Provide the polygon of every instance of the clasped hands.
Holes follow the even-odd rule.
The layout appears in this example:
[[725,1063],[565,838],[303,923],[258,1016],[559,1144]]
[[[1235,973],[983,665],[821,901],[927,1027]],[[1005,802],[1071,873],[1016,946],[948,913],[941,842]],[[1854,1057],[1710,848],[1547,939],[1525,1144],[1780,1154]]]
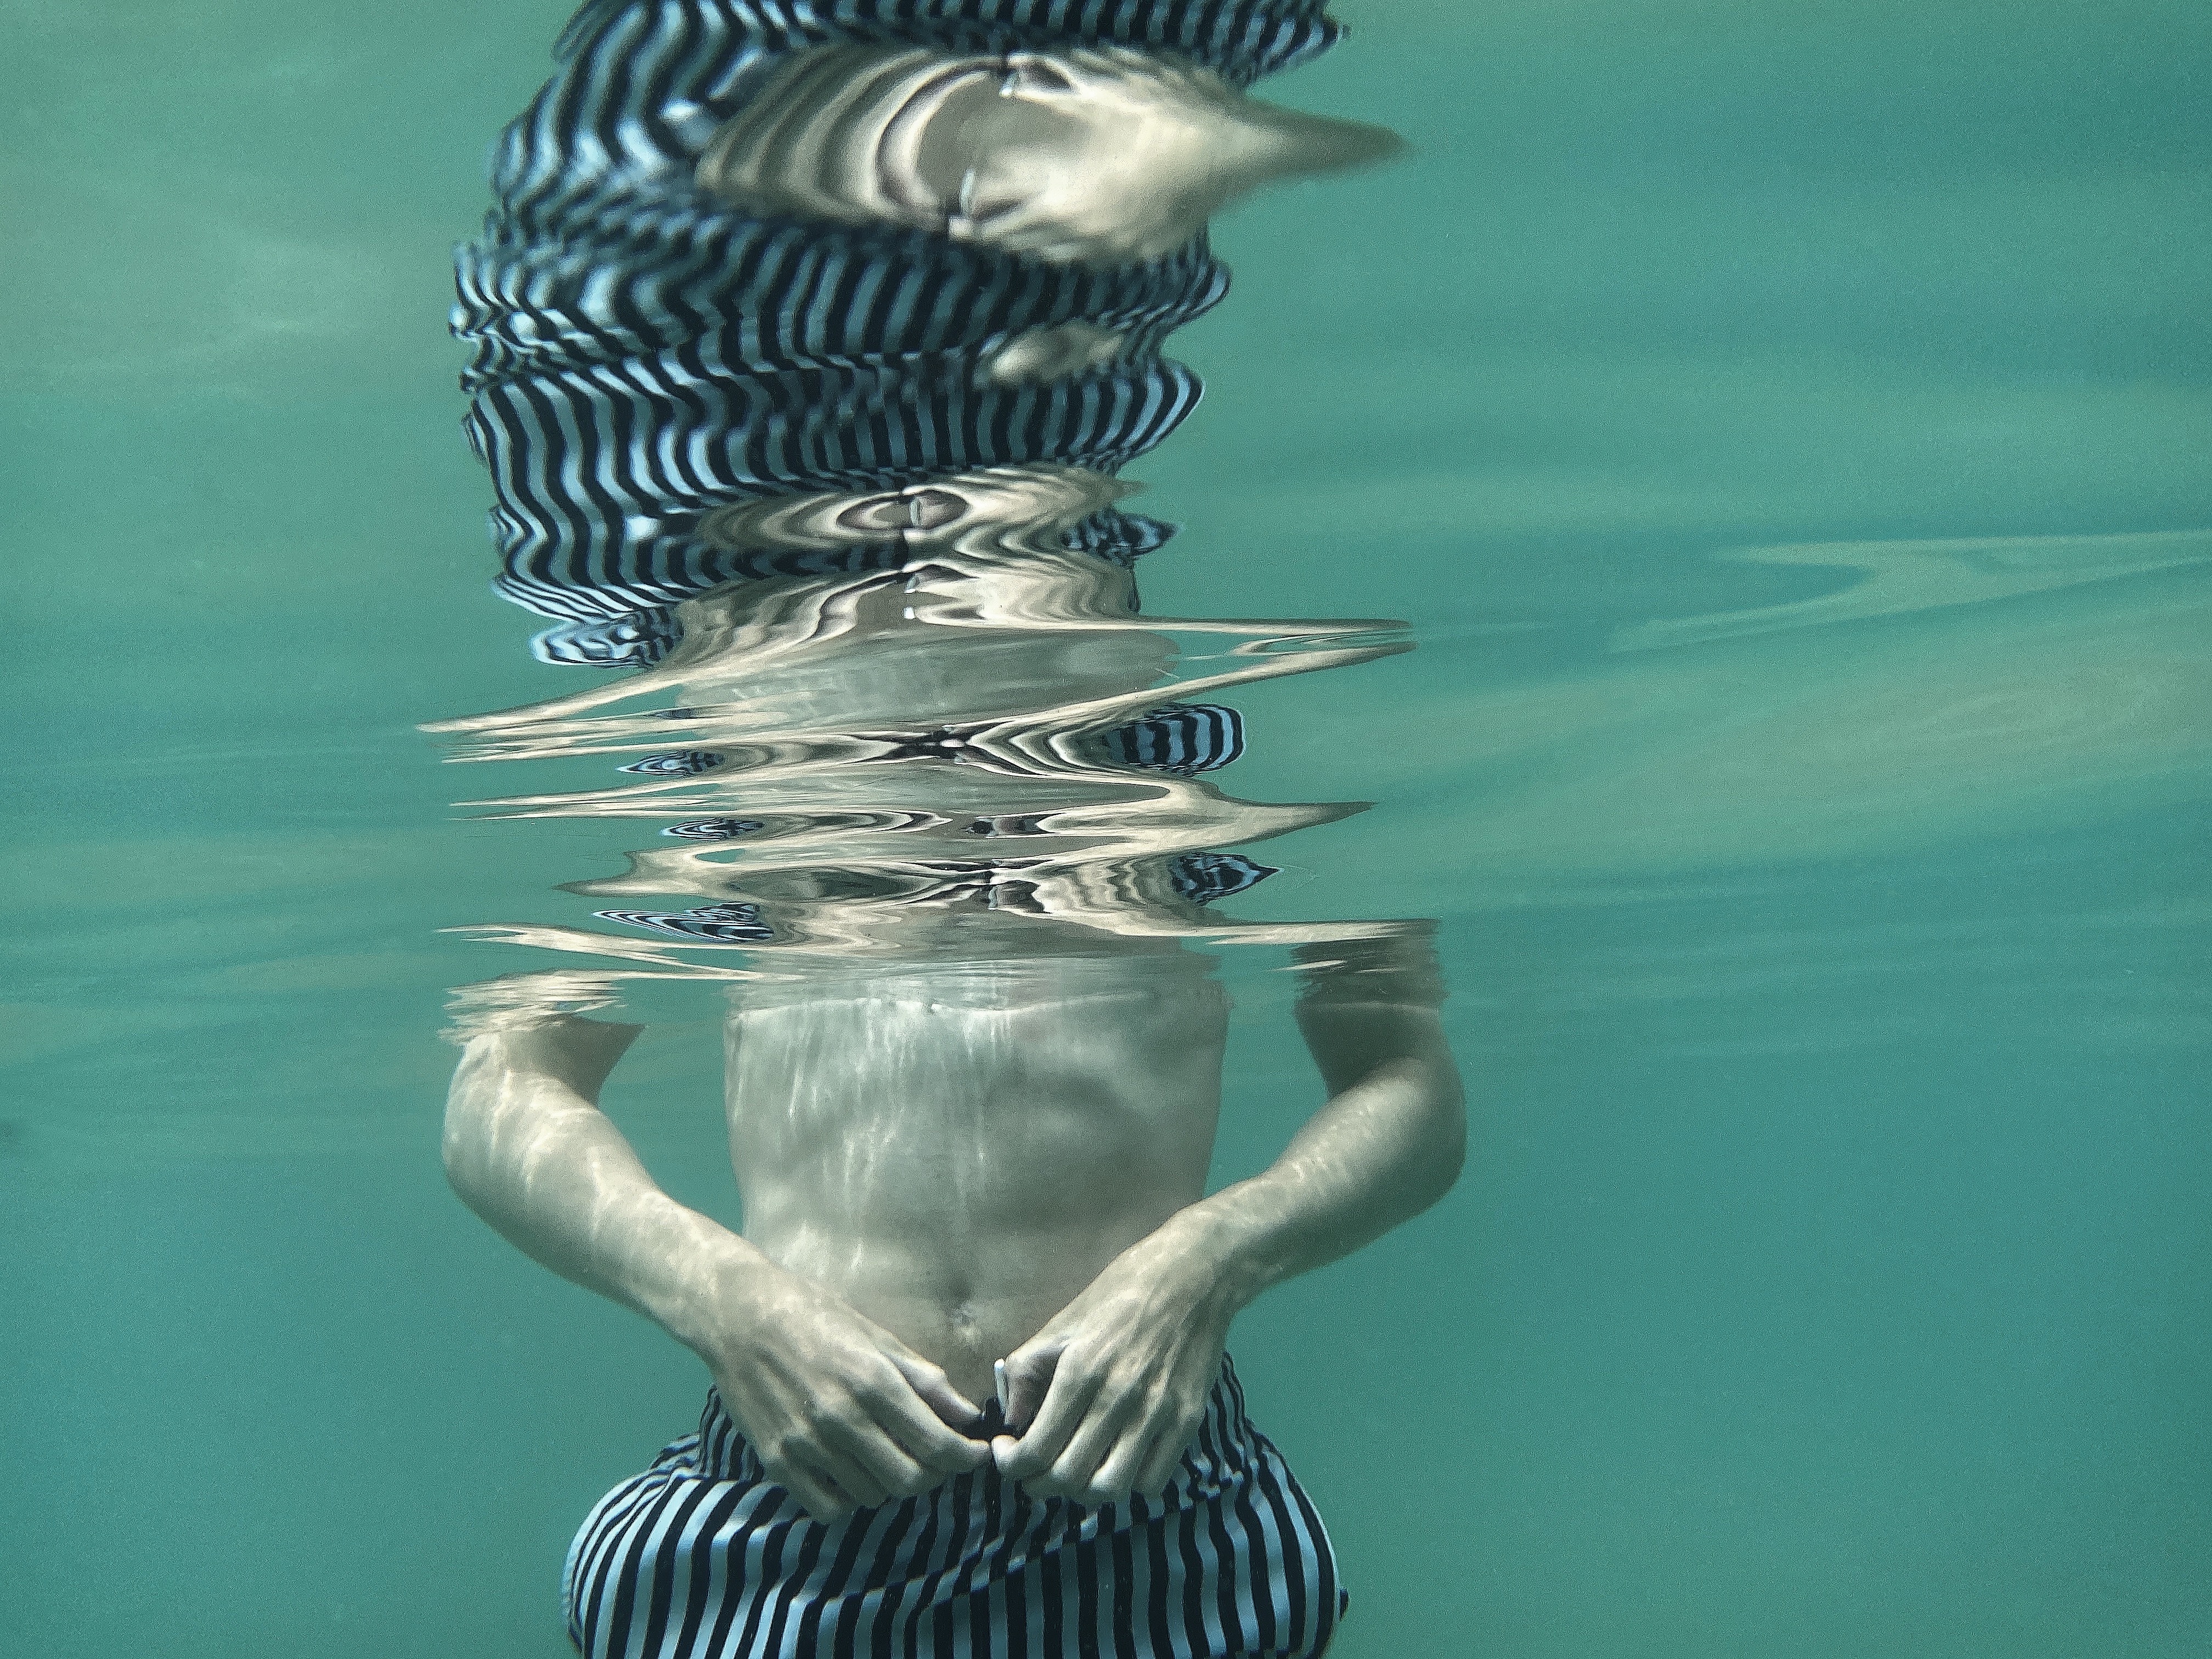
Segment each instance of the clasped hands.
[[723,1401],[768,1474],[817,1522],[927,1491],[951,1477],[991,1463],[1031,1496],[1095,1506],[1158,1494],[1172,1480],[1206,1407],[1237,1302],[1215,1255],[1170,1226],[1131,1247],[1005,1361],[1007,1431],[983,1440],[986,1414],[954,1387],[943,1370],[830,1293],[781,1270],[749,1282],[724,1339],[704,1349]]

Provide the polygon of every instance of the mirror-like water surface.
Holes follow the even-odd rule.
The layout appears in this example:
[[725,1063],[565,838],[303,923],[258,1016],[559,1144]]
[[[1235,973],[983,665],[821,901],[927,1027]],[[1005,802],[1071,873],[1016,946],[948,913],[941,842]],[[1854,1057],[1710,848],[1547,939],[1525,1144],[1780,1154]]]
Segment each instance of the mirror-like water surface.
[[[1280,117],[1117,58],[1021,58],[1016,110],[962,64],[1004,43],[908,39],[772,87],[700,176],[732,213],[813,228],[775,246],[793,331],[711,365],[635,328],[591,368],[621,441],[495,388],[594,334],[527,333],[550,219],[480,242],[474,461],[447,325],[452,244],[482,216],[486,147],[544,80],[562,9],[510,3],[469,12],[140,5],[94,17],[19,7],[10,183],[23,301],[8,344],[20,636],[9,1100],[0,1120],[12,1366],[0,1613],[27,1654],[562,1653],[561,1559],[586,1510],[698,1420],[706,1370],[666,1334],[526,1261],[458,1204],[438,1168],[450,1035],[590,1019],[642,1024],[600,1102],[674,1199],[767,1237],[781,1193],[733,1188],[720,1114],[726,1024],[794,1138],[840,1066],[902,1066],[957,1029],[973,1078],[1017,1004],[1156,998],[1155,1012],[1030,1042],[1021,1087],[1133,1127],[1111,1158],[1205,1168],[1216,1194],[1262,1172],[1325,1098],[1297,1031],[1360,973],[1420,978],[1432,939],[1470,1116],[1468,1171],[1426,1214],[1243,1311],[1230,1340],[1253,1413],[1326,1520],[1351,1606],[1332,1655],[2183,1656],[2208,1642],[2204,824],[2212,548],[2205,339],[2204,20],[2176,5],[1344,7],[1351,38],[1256,88]],[[908,1110],[849,1134],[781,1249],[832,1251],[820,1215],[899,1213]],[[937,246],[1041,279],[934,315],[949,331],[886,366],[891,295]],[[888,171],[854,172],[853,125],[926,96],[961,117]],[[1106,134],[1137,158],[1122,185],[1056,199],[1048,160]],[[906,1326],[975,1395],[1006,1342]],[[1014,1192],[1095,1243],[1097,1181]],[[1229,1007],[1216,1124],[1207,1072],[1214,1008]],[[853,254],[885,224],[914,239],[896,259]]]

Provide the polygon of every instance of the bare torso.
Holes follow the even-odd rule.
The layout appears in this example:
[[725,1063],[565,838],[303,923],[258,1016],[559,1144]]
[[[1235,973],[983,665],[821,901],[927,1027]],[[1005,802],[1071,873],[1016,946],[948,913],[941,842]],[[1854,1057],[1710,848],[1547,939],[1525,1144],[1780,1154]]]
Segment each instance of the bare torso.
[[935,963],[851,963],[746,989],[727,1025],[729,1139],[750,1239],[778,1264],[833,1291],[936,1363],[972,1398],[990,1396],[993,1362],[1030,1337],[1120,1253],[1202,1195],[1218,1115],[1227,1002],[1205,958],[1178,949],[1121,954]]

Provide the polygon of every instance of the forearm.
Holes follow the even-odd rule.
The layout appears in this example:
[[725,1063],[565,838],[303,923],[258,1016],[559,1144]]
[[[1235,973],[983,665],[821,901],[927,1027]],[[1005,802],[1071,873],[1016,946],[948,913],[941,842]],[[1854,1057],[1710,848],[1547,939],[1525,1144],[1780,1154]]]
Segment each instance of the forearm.
[[599,1083],[631,1034],[625,1029],[573,1021],[567,1027],[478,1036],[465,1050],[449,1095],[443,1146],[447,1176],[464,1202],[519,1249],[563,1277],[645,1314],[696,1350],[710,1344],[723,1322],[715,1316],[734,1281],[765,1265],[755,1248],[722,1225],[676,1202],[658,1187],[621,1133],[595,1105]]
[[999,1469],[1031,1493],[1097,1504],[1163,1489],[1202,1415],[1234,1316],[1264,1288],[1354,1250],[1434,1202],[1454,1182],[1463,1157],[1465,1133],[1460,1088],[1432,1002],[1352,1001],[1340,979],[1301,1009],[1301,1020],[1331,1092],[1328,1102],[1268,1170],[1185,1208],[1118,1256],[1005,1364],[1008,1420],[1018,1432],[994,1440]]
[[1211,1262],[1225,1296],[1239,1308],[1271,1286],[1355,1251],[1445,1197],[1467,1157],[1467,1117],[1459,1079],[1432,1008],[1338,1003],[1302,1014],[1333,1094],[1267,1171],[1229,1187],[1174,1218],[1167,1227]]

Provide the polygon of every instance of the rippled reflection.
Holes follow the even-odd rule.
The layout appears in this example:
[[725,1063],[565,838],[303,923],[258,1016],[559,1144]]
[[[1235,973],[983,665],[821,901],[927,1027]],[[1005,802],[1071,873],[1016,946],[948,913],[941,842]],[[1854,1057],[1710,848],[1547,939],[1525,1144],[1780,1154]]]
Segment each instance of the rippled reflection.
[[678,641],[659,663],[616,684],[499,714],[446,723],[459,760],[599,760],[608,770],[597,787],[471,801],[486,816],[639,820],[657,829],[657,843],[629,849],[623,873],[569,884],[636,941],[570,928],[499,926],[485,936],[667,962],[676,954],[646,939],[714,952],[781,947],[842,954],[1093,951],[1128,939],[1231,938],[1276,943],[1355,937],[1384,928],[1239,921],[1209,908],[1274,872],[1238,848],[1360,810],[1356,803],[1262,804],[1235,798],[1209,777],[1243,751],[1243,720],[1219,696],[1243,683],[1355,663],[1405,647],[1380,623],[1138,619],[1128,572],[1097,556],[1049,544],[1071,513],[1115,492],[1109,480],[1059,471],[998,470],[895,492],[757,503],[726,514],[732,539],[787,550],[882,544],[887,523],[906,515],[898,564],[886,569],[741,581],[677,607]]
[[[1361,804],[1248,802],[1213,781],[1247,742],[1232,688],[1405,649],[1390,623],[1143,617],[1133,570],[1176,527],[1128,509],[1121,466],[1164,438],[1198,398],[1197,378],[1160,352],[1166,334],[1219,301],[1227,282],[1203,237],[1208,216],[1267,182],[1382,159],[1397,143],[1388,132],[1264,104],[1243,82],[1328,43],[1334,26],[1297,12],[1194,57],[1101,41],[1021,51],[866,40],[720,58],[610,11],[572,27],[569,68],[510,132],[495,168],[501,204],[462,257],[456,331],[471,343],[470,435],[494,475],[503,595],[556,621],[532,642],[541,660],[635,672],[533,706],[440,724],[457,761],[562,762],[567,786],[466,802],[480,816],[633,823],[652,839],[619,848],[623,869],[567,883],[588,914],[477,922],[477,936],[635,963],[622,972],[753,979],[815,957],[1086,954],[1212,939],[1308,945],[1402,932],[1401,923],[1255,922],[1217,908],[1277,872],[1243,848],[1359,811]],[[614,1001],[620,978],[570,968],[464,992],[464,1027],[533,1017],[529,984],[565,1010]],[[657,76],[662,119],[629,119],[621,86]]]

